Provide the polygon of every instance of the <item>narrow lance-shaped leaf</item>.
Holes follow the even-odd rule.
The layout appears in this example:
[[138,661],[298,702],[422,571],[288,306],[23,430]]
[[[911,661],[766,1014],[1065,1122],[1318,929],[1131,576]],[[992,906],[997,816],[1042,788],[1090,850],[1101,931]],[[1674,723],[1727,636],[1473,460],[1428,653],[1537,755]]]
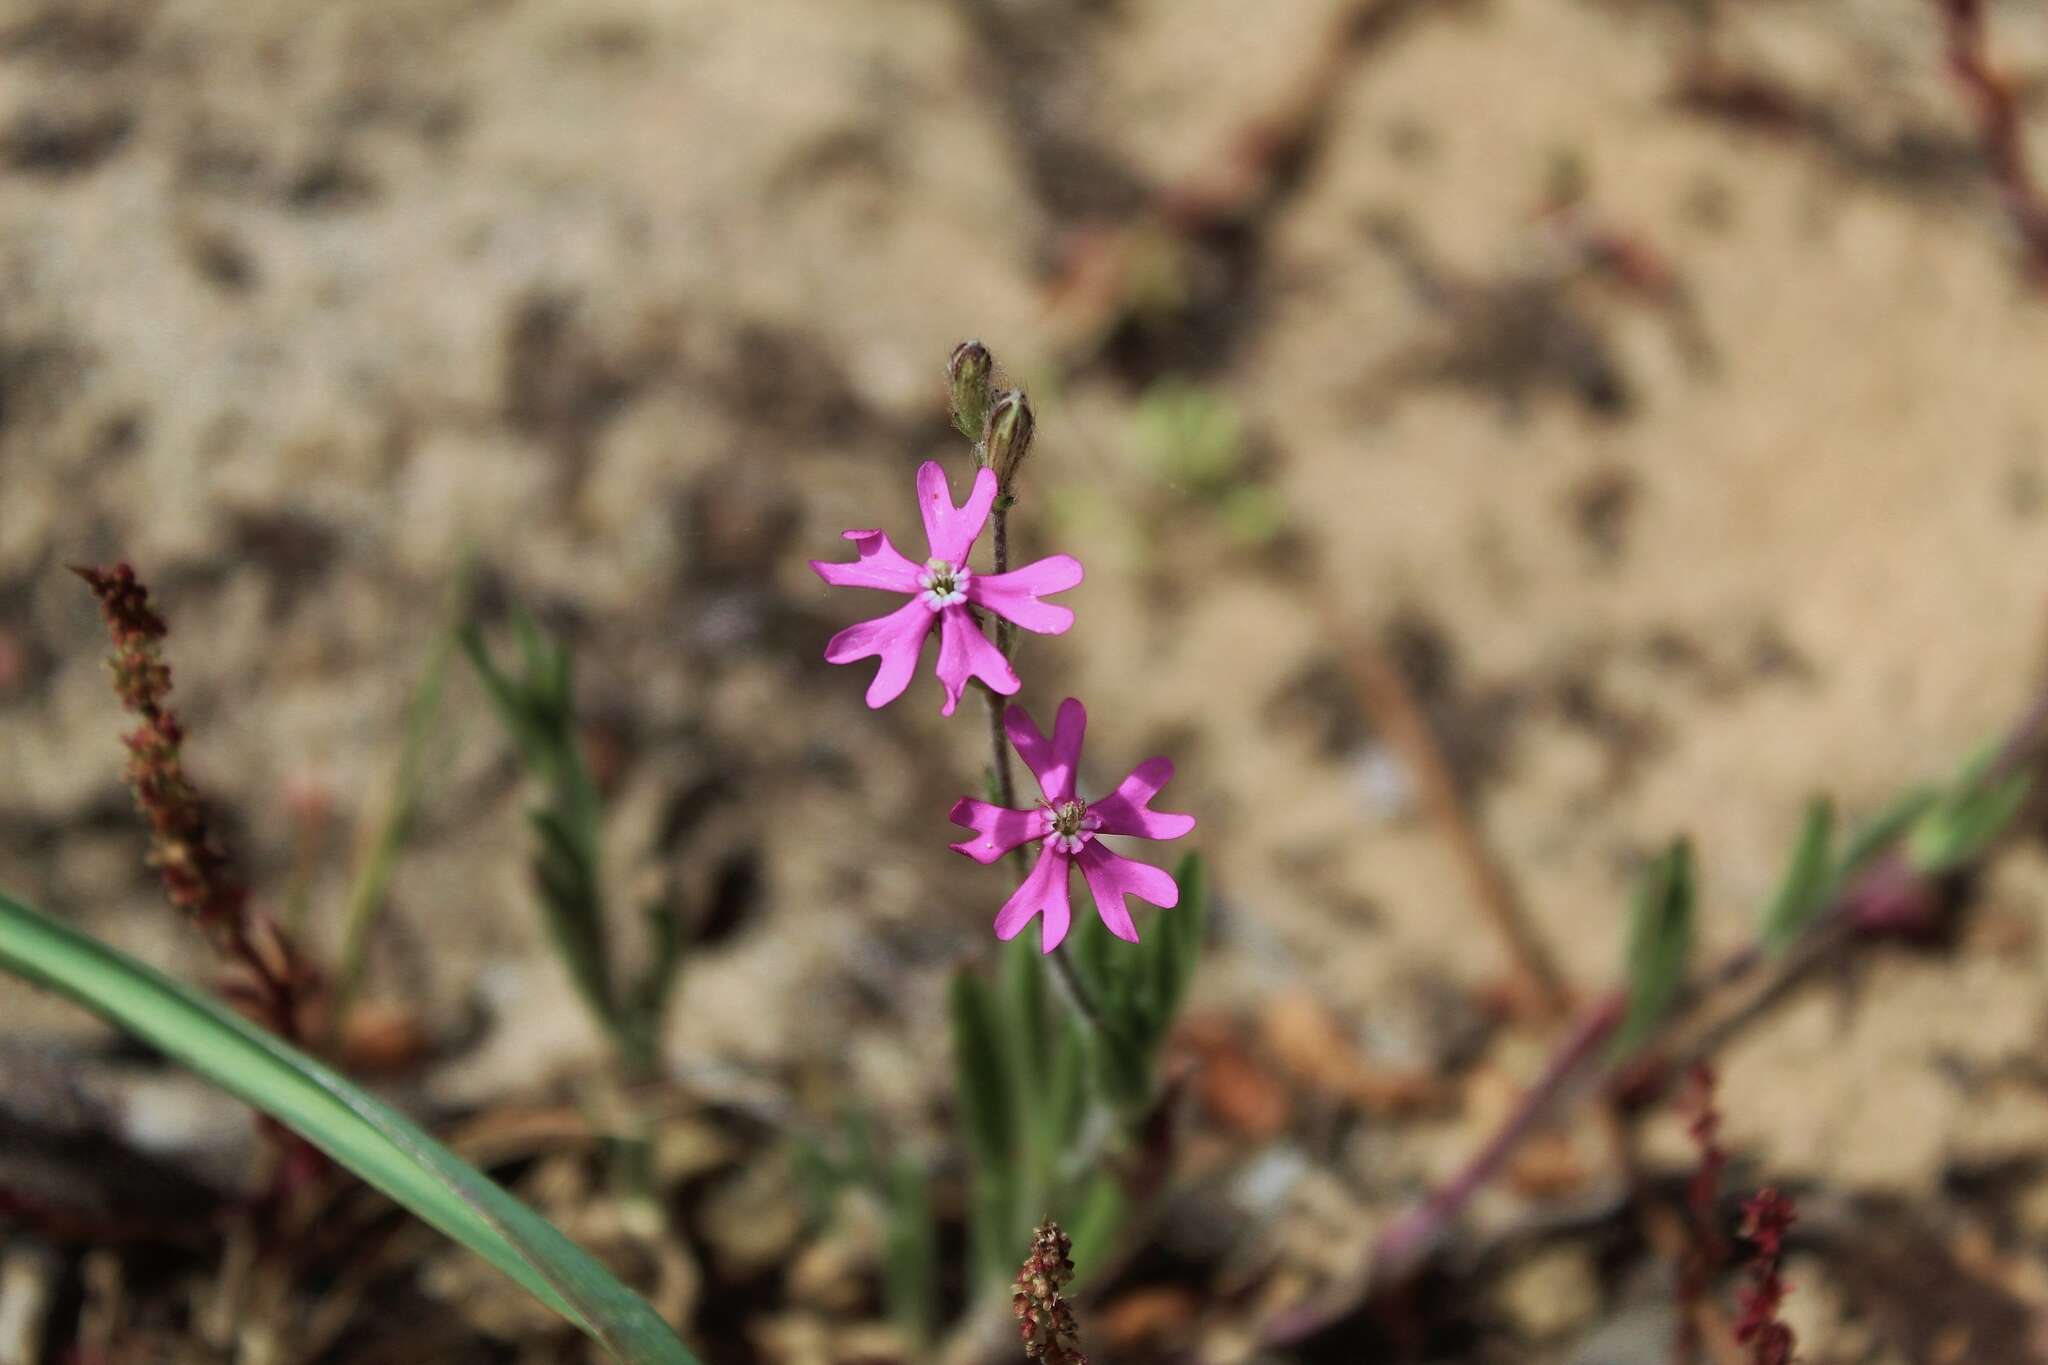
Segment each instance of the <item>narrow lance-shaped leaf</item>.
[[956,1075],[955,1100],[970,1150],[972,1225],[977,1276],[985,1281],[1002,1274],[1015,1234],[1018,1211],[1017,1117],[1014,1106],[1015,1084],[999,1031],[996,1007],[987,988],[972,974],[962,971],[952,981],[950,997]]
[[1809,805],[1794,853],[1777,893],[1764,912],[1759,937],[1766,952],[1775,956],[1788,949],[1827,906],[1837,884],[1830,848],[1834,815],[1829,801],[1819,797]]
[[1937,800],[1937,792],[1923,786],[1907,792],[1855,831],[1846,841],[1840,862],[1839,876],[1844,879],[1860,870],[1913,826]]
[[970,973],[962,972],[955,976],[950,993],[957,1082],[956,1092],[963,1123],[976,1159],[990,1165],[1004,1165],[1015,1156],[1016,1119],[1008,1077],[1008,1060],[994,1005],[986,986]]
[[1079,1134],[1087,1113],[1089,1097],[1089,1047],[1087,1035],[1078,1023],[1068,1020],[1058,1029],[1045,1097],[1038,1109],[1041,1141],[1047,1150],[1056,1154],[1069,1148]]
[[642,908],[650,944],[647,964],[633,985],[630,1003],[632,1031],[644,1052],[652,1056],[657,1048],[663,1025],[685,953],[686,941],[682,921],[670,897],[663,896],[650,899]]
[[461,1160],[406,1118],[322,1064],[212,1000],[121,953],[0,895],[0,968],[67,996],[302,1135],[338,1162],[438,1229],[481,1256],[601,1343],[613,1358],[629,1365],[695,1365],[694,1358],[648,1305],[537,1214]]
[[1100,1271],[1122,1230],[1128,1211],[1128,1200],[1118,1179],[1109,1173],[1098,1171],[1088,1182],[1075,1203],[1071,1217],[1061,1220],[1070,1237],[1077,1284]]
[[1169,1024],[1183,1002],[1195,974],[1207,928],[1208,894],[1205,866],[1199,856],[1191,854],[1182,859],[1175,873],[1180,890],[1179,904],[1159,917],[1156,930],[1162,941],[1157,966],[1157,987],[1164,1015],[1162,1026]]
[[2005,831],[2027,801],[2032,785],[2030,774],[2017,773],[1942,800],[1919,819],[1908,838],[1907,853],[1914,865],[1930,875],[1941,875],[1975,859]]
[[906,1158],[896,1162],[885,1195],[887,1203],[884,1260],[884,1294],[890,1316],[908,1341],[920,1347],[930,1339],[937,1317],[938,1257],[935,1228],[926,1175],[919,1163]]
[[1694,897],[1693,873],[1689,843],[1681,838],[1651,864],[1640,882],[1635,897],[1627,960],[1629,996],[1628,1010],[1613,1046],[1616,1053],[1622,1055],[1640,1045],[1661,1023],[1682,986],[1691,944]]
[[1046,970],[1035,934],[1021,934],[1002,948],[1005,1002],[1009,1018],[1005,1033],[1016,1060],[1015,1068],[1022,1085],[1032,1093],[1041,1089],[1049,1076],[1051,1050],[1047,1044],[1051,1035]]

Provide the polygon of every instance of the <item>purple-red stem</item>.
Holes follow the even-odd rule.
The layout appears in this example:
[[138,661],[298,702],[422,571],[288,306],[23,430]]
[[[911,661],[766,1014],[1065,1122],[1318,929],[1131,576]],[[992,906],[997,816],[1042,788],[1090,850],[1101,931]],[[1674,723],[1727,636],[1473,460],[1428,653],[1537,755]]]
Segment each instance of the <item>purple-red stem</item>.
[[[1626,991],[1613,991],[1586,1007],[1535,1083],[1494,1136],[1445,1183],[1392,1223],[1378,1238],[1363,1272],[1318,1300],[1275,1319],[1265,1339],[1276,1346],[1298,1341],[1337,1321],[1359,1301],[1409,1273],[1440,1244],[1467,1205],[1597,1064],[1626,1011]],[[1795,980],[1829,951],[1856,936],[1914,935],[1925,932],[1941,898],[1933,879],[1893,852],[1880,856],[1838,895],[1785,961],[1781,980]],[[1661,1096],[1682,1068],[1644,1063],[1658,1056],[1649,1046],[1607,1064],[1599,1088],[1612,1099],[1637,1107]],[[2006,736],[1988,773],[1994,779],[2022,765],[2048,726],[2048,689],[2041,691]],[[1761,944],[1752,942],[1719,961],[1677,1003],[1678,1013],[1740,982],[1769,960]]]
[[1617,993],[1601,1000],[1583,1013],[1505,1125],[1449,1180],[1387,1228],[1376,1243],[1368,1276],[1373,1283],[1385,1283],[1402,1277],[1436,1247],[1452,1218],[1505,1166],[1524,1140],[1539,1128],[1578,1080],[1586,1064],[1596,1058],[1626,1016],[1627,999]]
[[2002,205],[2025,252],[2027,272],[2035,284],[2048,287],[2048,205],[2044,205],[2029,168],[2019,106],[2009,80],[1992,65],[1988,53],[1989,45],[1983,0],[1935,0],[1943,18],[1949,69],[1973,106],[1982,144]]

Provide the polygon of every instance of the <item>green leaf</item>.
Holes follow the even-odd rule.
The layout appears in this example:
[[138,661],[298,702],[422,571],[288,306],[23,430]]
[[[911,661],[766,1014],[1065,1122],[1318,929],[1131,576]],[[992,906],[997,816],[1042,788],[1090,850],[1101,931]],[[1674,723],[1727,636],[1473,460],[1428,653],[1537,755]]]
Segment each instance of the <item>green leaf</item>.
[[1114,1247],[1125,1221],[1129,1203],[1120,1182],[1110,1173],[1098,1171],[1090,1180],[1063,1226],[1072,1241],[1071,1257],[1075,1265],[1075,1284],[1079,1284],[1098,1269]]
[[1907,792],[1858,829],[1847,841],[1841,859],[1839,877],[1845,879],[1860,870],[1873,858],[1894,842],[1921,818],[1936,802],[1938,795],[1932,788],[1920,787]]
[[[459,639],[528,771],[546,785],[545,803],[529,814],[538,841],[532,864],[546,929],[579,995],[601,1028],[613,1038],[629,1070],[643,1070],[654,1063],[656,1040],[647,1015],[615,985],[600,862],[602,807],[582,756],[571,702],[571,650],[548,637],[527,613],[514,615],[512,629],[524,672],[516,679],[499,668],[474,625],[463,630]],[[657,967],[672,946],[656,938]],[[642,991],[641,1001],[657,997]]]
[[969,1227],[973,1264],[970,1293],[994,1287],[1014,1275],[1023,1258],[1018,1248],[1024,1247],[1029,1228],[1020,1224],[1014,1184],[996,1177],[976,1174],[970,1182],[969,1201],[970,1208]]
[[1090,1054],[1087,1035],[1081,1025],[1070,1020],[1059,1030],[1043,1104],[1039,1107],[1041,1142],[1057,1158],[1079,1135],[1088,1110]]
[[583,1000],[600,1023],[613,1030],[622,1023],[616,1004],[605,940],[605,929],[593,866],[556,811],[544,808],[530,812],[529,819],[540,841],[533,866],[539,889],[544,922],[552,943]]
[[1046,968],[1037,933],[1021,934],[1003,947],[1004,1002],[1009,1018],[1004,1031],[1015,1058],[1015,1072],[1028,1093],[1040,1092],[1049,1077],[1051,1031]]
[[1156,962],[1158,996],[1163,1015],[1159,1028],[1164,1031],[1178,1011],[1195,976],[1207,928],[1208,896],[1205,866],[1198,855],[1189,854],[1177,866],[1175,879],[1180,889],[1179,905],[1157,917],[1154,933],[1160,941],[1160,952]]
[[963,970],[952,979],[950,997],[956,1074],[955,1099],[970,1155],[971,1219],[977,1275],[987,1282],[1000,1275],[1018,1237],[1020,1164],[1016,1081],[1000,1029],[998,1008],[992,992],[974,975]]
[[803,1202],[807,1221],[814,1226],[824,1224],[830,1219],[840,1192],[848,1182],[847,1174],[817,1140],[799,1133],[792,1137],[788,1158],[793,1181]]
[[1908,838],[1907,854],[1915,866],[1929,875],[1940,875],[1968,863],[1985,851],[2002,834],[2023,807],[2032,789],[2031,775],[2017,772],[1991,784],[1945,798],[1919,819]]
[[896,1162],[886,1194],[887,1207],[884,1256],[884,1297],[890,1315],[907,1341],[919,1348],[930,1340],[937,1319],[938,1255],[935,1226],[925,1172],[917,1162],[906,1158]]
[[1764,913],[1759,936],[1766,953],[1775,956],[1789,948],[1825,908],[1837,884],[1830,852],[1833,822],[1832,806],[1824,797],[1810,802],[1793,857],[1778,891]]
[[1613,1044],[1616,1055],[1625,1054],[1641,1044],[1659,1026],[1681,988],[1691,947],[1694,898],[1694,880],[1689,842],[1681,838],[1651,864],[1638,886],[1634,902],[1627,962],[1629,1001],[1627,1014]]
[[341,1164],[450,1237],[471,1249],[603,1345],[613,1359],[635,1365],[695,1365],[695,1359],[647,1304],[536,1213],[458,1158],[407,1119],[344,1078],[218,1003],[159,974],[148,966],[0,895],[0,968],[62,993],[299,1133]]
[[864,1104],[856,1102],[843,1111],[841,1122],[847,1156],[847,1167],[851,1177],[879,1194],[885,1189],[884,1170],[875,1136],[872,1114]]
[[986,1168],[1006,1167],[1016,1156],[1016,1115],[1012,1100],[1008,1055],[1000,1029],[996,1007],[985,984],[965,970],[955,976],[950,989],[956,1072],[956,1097],[974,1158]]
[[686,942],[681,918],[668,897],[656,897],[641,907],[649,935],[649,959],[631,991],[631,1031],[640,1042],[640,1049],[650,1060],[658,1053],[660,1036],[685,954]]

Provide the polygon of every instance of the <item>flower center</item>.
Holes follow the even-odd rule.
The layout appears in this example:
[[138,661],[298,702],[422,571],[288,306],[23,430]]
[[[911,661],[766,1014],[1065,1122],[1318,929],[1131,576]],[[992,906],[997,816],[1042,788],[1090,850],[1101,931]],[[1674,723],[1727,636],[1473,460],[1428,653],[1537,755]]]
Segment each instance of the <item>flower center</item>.
[[1070,854],[1078,852],[1094,835],[1101,823],[1100,818],[1089,813],[1086,803],[1078,799],[1070,799],[1055,806],[1048,803],[1044,811],[1048,829],[1045,840],[1051,847]]
[[966,599],[966,589],[973,573],[964,565],[958,566],[939,558],[928,559],[924,572],[918,575],[917,582],[923,590],[919,599],[934,613],[947,606],[964,603]]

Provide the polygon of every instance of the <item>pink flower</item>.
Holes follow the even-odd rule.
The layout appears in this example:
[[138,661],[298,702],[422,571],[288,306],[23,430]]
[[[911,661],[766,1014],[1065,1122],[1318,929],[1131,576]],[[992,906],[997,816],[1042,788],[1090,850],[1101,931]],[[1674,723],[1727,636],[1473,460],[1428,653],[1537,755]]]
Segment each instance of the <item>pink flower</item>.
[[1179,838],[1195,827],[1193,816],[1152,811],[1148,804],[1173,775],[1173,763],[1160,756],[1143,761],[1107,796],[1090,803],[1076,795],[1076,774],[1086,726],[1086,712],[1081,702],[1070,697],[1060,706],[1052,739],[1048,741],[1021,707],[1007,707],[1004,724],[1010,740],[1038,781],[1044,799],[1035,810],[1013,810],[965,797],[956,803],[948,816],[953,823],[976,831],[978,835],[951,847],[987,865],[1026,842],[1039,841],[1042,849],[1032,870],[996,916],[995,931],[1000,940],[1012,939],[1042,911],[1042,951],[1053,952],[1069,931],[1069,869],[1078,862],[1103,923],[1118,937],[1134,943],[1139,939],[1125,899],[1128,893],[1163,909],[1177,905],[1179,891],[1172,876],[1107,850],[1097,835],[1123,835],[1162,840]]
[[844,629],[828,643],[824,658],[837,665],[879,655],[881,662],[865,697],[870,708],[880,708],[904,693],[915,670],[925,640],[935,622],[941,632],[936,671],[947,695],[941,713],[950,717],[970,678],[978,677],[998,695],[1013,695],[1021,685],[1008,660],[984,634],[971,608],[979,607],[1038,634],[1062,634],[1073,624],[1070,609],[1041,601],[1041,596],[1071,588],[1083,580],[1082,566],[1069,555],[1055,555],[998,575],[975,574],[966,566],[973,546],[990,515],[998,488],[993,472],[980,470],[965,505],[954,508],[941,465],[926,461],[917,472],[916,483],[930,555],[921,566],[899,553],[881,530],[847,530],[843,536],[857,545],[860,558],[854,563],[809,562],[826,584],[880,589],[910,596],[911,601],[891,614]]

